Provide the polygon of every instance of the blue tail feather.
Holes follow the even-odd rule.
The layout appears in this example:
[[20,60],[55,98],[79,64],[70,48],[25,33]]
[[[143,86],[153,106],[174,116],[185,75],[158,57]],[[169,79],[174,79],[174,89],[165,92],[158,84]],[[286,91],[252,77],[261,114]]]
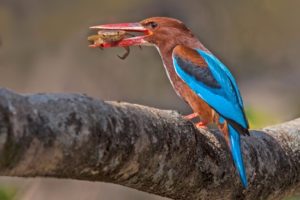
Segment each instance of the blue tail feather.
[[234,163],[238,172],[242,183],[245,188],[246,188],[248,184],[247,182],[247,178],[245,169],[242,156],[240,142],[240,135],[229,123],[228,126],[229,136],[231,151]]

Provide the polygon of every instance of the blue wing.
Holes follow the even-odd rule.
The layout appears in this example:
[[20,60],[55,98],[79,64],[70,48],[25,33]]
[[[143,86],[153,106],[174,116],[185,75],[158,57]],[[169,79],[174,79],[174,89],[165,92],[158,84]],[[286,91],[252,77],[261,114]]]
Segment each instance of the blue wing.
[[173,52],[173,62],[176,72],[181,79],[201,98],[209,105],[214,109],[223,117],[231,120],[237,123],[247,130],[248,126],[248,122],[245,116],[244,111],[242,99],[238,88],[235,80],[230,72],[226,66],[221,62],[213,55],[207,52],[203,51],[199,49],[195,49],[198,54],[196,55],[202,58],[205,62],[206,66],[197,66],[197,64],[187,60],[177,52]]

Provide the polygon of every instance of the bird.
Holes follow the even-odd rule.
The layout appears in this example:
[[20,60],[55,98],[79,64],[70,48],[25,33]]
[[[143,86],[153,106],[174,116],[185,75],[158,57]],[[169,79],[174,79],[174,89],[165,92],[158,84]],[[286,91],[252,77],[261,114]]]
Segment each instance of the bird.
[[240,135],[249,135],[249,125],[245,112],[243,102],[236,80],[228,68],[212,53],[205,47],[185,24],[177,19],[166,17],[150,17],[139,22],[129,23],[108,24],[93,26],[89,28],[99,30],[121,30],[138,33],[134,36],[123,39],[115,43],[105,43],[97,45],[91,45],[91,47],[102,47],[107,48],[111,47],[148,46],[155,46],[160,54],[165,69],[173,88],[179,97],[180,97],[194,110],[191,114],[184,117],[189,120],[200,117],[201,121],[195,124],[197,127],[204,128],[209,124],[216,124],[218,128],[222,133],[231,152],[232,159],[241,181],[244,188],[248,186],[247,176],[241,150],[241,144]]

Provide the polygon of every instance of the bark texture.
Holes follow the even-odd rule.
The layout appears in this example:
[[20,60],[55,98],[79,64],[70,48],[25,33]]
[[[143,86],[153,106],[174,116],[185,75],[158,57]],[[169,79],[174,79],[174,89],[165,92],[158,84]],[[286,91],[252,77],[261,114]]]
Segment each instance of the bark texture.
[[279,199],[300,191],[300,118],[283,124],[265,128],[261,131],[251,131],[249,136],[242,136],[242,146],[249,185],[248,189],[243,189],[238,176],[233,166],[229,151],[221,134],[216,130],[196,129],[191,122],[184,120],[181,115],[174,111],[160,110],[143,106],[119,102],[107,102],[93,99],[84,95],[72,94],[42,94],[20,95],[5,89],[0,89],[0,176],[45,177],[54,177],[109,182],[122,185],[166,197],[185,200],[190,199]]

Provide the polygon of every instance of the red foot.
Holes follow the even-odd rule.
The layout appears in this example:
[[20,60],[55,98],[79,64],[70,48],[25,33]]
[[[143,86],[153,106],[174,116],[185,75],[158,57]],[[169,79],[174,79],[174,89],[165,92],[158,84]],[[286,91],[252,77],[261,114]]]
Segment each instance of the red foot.
[[186,120],[190,120],[195,118],[199,116],[198,115],[197,113],[193,113],[185,116],[184,117]]
[[197,123],[194,125],[198,128],[207,128],[207,126],[206,126],[208,123],[204,121],[201,121]]

